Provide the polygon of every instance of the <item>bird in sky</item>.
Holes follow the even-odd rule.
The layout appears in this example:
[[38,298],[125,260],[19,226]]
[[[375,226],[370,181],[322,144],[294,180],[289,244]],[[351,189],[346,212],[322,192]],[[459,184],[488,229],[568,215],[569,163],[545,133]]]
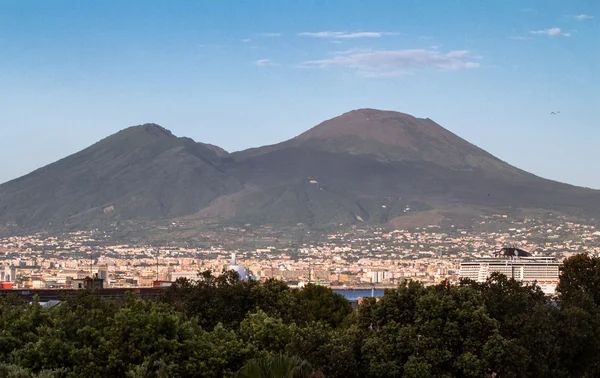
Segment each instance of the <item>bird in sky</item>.
[[551,115],[556,115],[560,113],[560,111],[555,111],[557,112],[551,112]]

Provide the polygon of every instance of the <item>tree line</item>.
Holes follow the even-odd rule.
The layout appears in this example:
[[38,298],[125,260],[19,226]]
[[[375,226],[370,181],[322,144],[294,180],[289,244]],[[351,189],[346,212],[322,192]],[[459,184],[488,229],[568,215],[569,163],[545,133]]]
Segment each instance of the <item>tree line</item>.
[[89,290],[64,299],[59,306],[44,308],[36,301],[27,304],[15,296],[0,297],[0,377],[22,378],[31,377],[286,377],[294,378],[379,377],[600,377],[600,258],[578,255],[564,261],[556,296],[548,297],[535,285],[529,286],[496,273],[483,283],[465,280],[453,285],[442,284],[426,287],[415,281],[405,281],[379,299],[367,298],[354,310],[344,297],[323,286],[309,285],[296,290],[277,280],[240,281],[234,271],[216,276],[207,270],[198,281],[179,280],[158,298],[146,299],[131,295],[122,300],[106,299]]

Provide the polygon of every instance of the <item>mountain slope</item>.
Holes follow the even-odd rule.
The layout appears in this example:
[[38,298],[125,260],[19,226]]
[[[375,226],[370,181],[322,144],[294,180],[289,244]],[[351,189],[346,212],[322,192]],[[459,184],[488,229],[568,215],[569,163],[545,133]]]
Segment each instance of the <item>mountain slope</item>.
[[401,113],[361,108],[326,121],[290,140],[274,145],[229,153],[218,147],[175,136],[167,130],[154,124],[131,127],[115,134],[78,153],[0,186],[0,230],[25,230],[103,227],[118,220],[155,221],[183,218],[189,221],[217,220],[230,224],[308,225],[313,227],[385,223],[407,225],[414,219],[424,222],[439,222],[444,219],[466,219],[483,213],[540,210],[569,215],[596,217],[600,216],[600,192],[546,180],[516,168],[458,137],[429,119],[420,119]]
[[[542,179],[527,173],[507,175],[505,169],[494,170],[474,169],[453,169],[428,162],[381,162],[367,157],[321,151],[300,147],[290,147],[264,153],[238,161],[227,170],[241,180],[263,188],[269,188],[270,192],[286,192],[301,185],[305,187],[318,186],[322,190],[309,198],[304,206],[330,210],[325,217],[300,217],[290,218],[288,223],[304,222],[313,225],[335,224],[336,214],[360,214],[362,221],[354,218],[353,223],[371,222],[378,223],[407,215],[405,209],[409,207],[411,212],[452,207],[471,210],[475,213],[480,209],[505,211],[509,208],[518,209],[540,209],[555,210],[566,214],[595,216],[599,214],[600,192],[581,188]],[[282,211],[266,200],[263,204],[238,201],[239,213],[271,214],[275,216]],[[340,207],[332,210],[323,197],[326,193],[333,193],[340,201]],[[288,201],[288,208],[296,208],[296,204]],[[349,222],[353,217],[345,216],[344,223]]]
[[25,227],[76,227],[104,221],[123,219],[149,219],[170,218],[196,212],[221,195],[238,191],[242,186],[240,182],[223,171],[220,164],[221,159],[212,149],[187,138],[177,138],[167,130],[155,124],[147,124],[126,129],[103,140],[75,154],[0,186],[0,221]]
[[[555,210],[578,215],[600,213],[600,192],[571,186],[543,179],[514,167],[462,139],[428,119],[420,119],[401,113],[360,108],[324,122],[290,140],[274,145],[233,153],[234,163],[228,166],[228,171],[242,180],[257,186],[270,188],[274,192],[285,192],[297,186],[299,181],[312,179],[319,182],[321,188],[346,200],[332,213],[353,214],[346,221],[358,214],[363,221],[382,222],[406,215],[406,208],[428,210],[450,207],[475,210],[482,209],[505,209],[510,208]],[[269,205],[257,206],[256,202],[248,206],[256,212],[276,214],[281,211],[265,201]],[[327,201],[316,196],[303,207],[328,208]],[[323,217],[296,217],[296,221],[327,221],[335,216]],[[390,206],[389,198],[397,198],[403,206]],[[237,201],[242,212],[249,212],[244,201]]]
[[301,147],[333,153],[340,153],[363,156],[384,162],[410,161],[415,162],[430,162],[438,165],[456,169],[500,169],[513,174],[521,174],[525,173],[499,160],[485,151],[455,135],[429,119],[420,119],[404,113],[371,109],[357,109],[326,121],[288,141],[275,145],[252,149],[232,154],[236,158],[241,159],[266,153],[276,150],[294,147]]

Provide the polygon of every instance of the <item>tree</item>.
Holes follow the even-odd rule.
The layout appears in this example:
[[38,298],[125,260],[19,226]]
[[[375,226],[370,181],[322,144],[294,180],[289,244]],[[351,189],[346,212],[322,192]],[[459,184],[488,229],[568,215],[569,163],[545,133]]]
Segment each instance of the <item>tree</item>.
[[44,369],[37,374],[33,373],[29,370],[17,365],[13,364],[7,364],[0,361],[0,377],[7,378],[61,378],[67,376],[67,369]]
[[187,323],[181,332],[182,342],[174,359],[178,364],[175,376],[180,377],[214,378],[231,377],[250,359],[259,357],[263,354],[253,344],[245,342],[232,330],[226,329],[222,324],[218,324],[211,332],[205,331],[191,323]]
[[333,327],[336,327],[342,324],[344,320],[352,311],[349,301],[339,294],[335,293],[329,288],[323,286],[312,284],[307,284],[301,289],[294,291],[294,295],[298,300],[300,309],[302,309],[302,313],[296,316],[304,316],[306,322],[317,321],[322,321],[327,323]]
[[314,368],[322,371],[327,377],[331,378],[342,377],[346,378],[359,377],[360,373],[359,361],[360,357],[360,351],[362,344],[362,334],[357,327],[332,329],[327,323],[321,322],[313,322],[301,327],[294,327],[291,339],[286,349],[289,355],[295,355],[310,362]]
[[426,362],[424,358],[420,358],[415,356],[410,356],[407,362],[403,365],[404,372],[403,376],[409,378],[428,378],[436,376],[432,374],[432,366]]
[[485,352],[486,342],[500,334],[498,322],[490,317],[485,306],[484,299],[479,291],[469,286],[452,286],[424,287],[418,283],[406,282],[400,285],[396,293],[387,292],[382,299],[375,304],[374,321],[378,324],[366,337],[362,351],[368,376],[375,377],[426,376],[449,377],[479,377],[488,364]]
[[13,378],[31,378],[31,373],[29,370],[17,365],[0,362],[0,377]]
[[119,309],[114,315],[103,331],[105,341],[99,345],[101,354],[107,357],[106,374],[113,376],[122,376],[135,365],[140,365],[146,360],[156,361],[161,359],[168,363],[178,349],[179,345],[178,336],[178,331],[183,321],[180,315],[173,312],[171,308],[163,304],[130,297],[124,306]]
[[312,372],[312,366],[307,362],[297,357],[290,357],[281,353],[276,355],[272,355],[263,358],[250,360],[239,370],[236,376],[239,378],[308,378]]
[[134,368],[127,372],[126,376],[129,378],[172,378],[172,370],[163,360],[159,360],[152,362],[147,360],[140,365],[134,367]]
[[[376,306],[372,311],[372,319],[375,324],[369,324],[370,327],[377,326],[381,327],[391,322],[402,324],[411,323],[414,318],[414,314],[419,298],[427,291],[421,282],[410,280],[405,280],[399,284],[397,290],[386,290],[384,296],[378,301]],[[365,305],[371,308],[372,304],[367,301]]]
[[282,319],[278,318],[273,318],[269,316],[261,309],[254,313],[248,313],[247,317],[242,322],[240,326],[239,333],[242,339],[254,345],[260,350],[264,350],[270,352],[278,352],[284,350],[296,328],[295,324],[288,325],[284,323]]
[[597,306],[600,305],[600,258],[587,255],[588,254],[578,254],[563,261],[563,264],[560,269],[560,280],[557,288],[561,301],[566,302],[575,302],[580,304],[588,298],[592,300]]
[[485,282],[479,283],[469,280],[462,280],[459,286],[467,286],[472,288],[480,293],[484,302],[486,310],[492,318],[498,320],[502,327],[503,335],[510,338],[518,336],[522,332],[523,326],[523,322],[527,321],[527,317],[534,312],[536,307],[547,306],[549,302],[539,287],[531,285],[525,285],[520,281],[507,277],[501,273],[493,272]]
[[495,274],[482,283],[465,280],[458,285],[424,286],[417,282],[405,281],[395,290],[387,290],[381,300],[366,298],[355,312],[347,302],[326,288],[309,285],[304,289],[291,289],[279,280],[241,282],[233,271],[217,277],[206,271],[199,282],[180,281],[161,300],[137,298],[131,294],[125,299],[104,299],[89,291],[63,298],[61,306],[43,308],[35,301],[31,304],[0,297],[0,377],[55,378],[122,376],[155,378],[162,377],[231,378],[237,376],[334,378],[383,377],[482,377],[496,373],[501,377],[600,377],[600,307],[595,301],[598,290],[594,285],[600,258],[577,256],[568,260],[561,274],[560,290],[556,302],[545,297],[538,288]]

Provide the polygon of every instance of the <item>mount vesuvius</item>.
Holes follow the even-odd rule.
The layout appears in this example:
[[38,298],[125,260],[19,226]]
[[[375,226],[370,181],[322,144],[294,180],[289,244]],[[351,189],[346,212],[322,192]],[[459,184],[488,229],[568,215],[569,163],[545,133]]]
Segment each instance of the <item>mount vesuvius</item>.
[[154,221],[181,218],[192,220],[217,220],[221,222],[284,225],[302,224],[314,227],[354,224],[402,223],[407,220],[421,219],[427,223],[497,211],[548,211],[573,216],[596,217],[600,214],[600,191],[577,187],[541,178],[514,167],[455,135],[429,119],[420,119],[403,113],[370,109],[358,109],[326,121],[292,139],[278,144],[229,153],[216,146],[174,136],[171,132],[153,123],[127,128],[81,151],[0,186],[0,231],[96,228],[120,220]]

